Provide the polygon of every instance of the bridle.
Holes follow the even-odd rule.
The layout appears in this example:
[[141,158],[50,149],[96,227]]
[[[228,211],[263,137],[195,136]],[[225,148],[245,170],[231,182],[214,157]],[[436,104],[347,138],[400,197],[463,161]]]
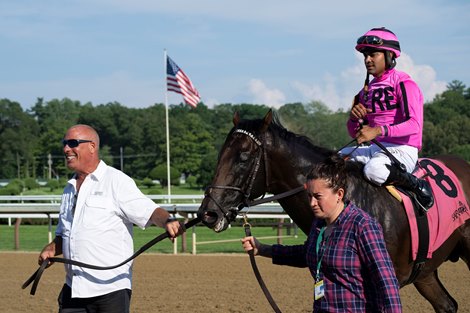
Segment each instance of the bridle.
[[[241,133],[249,137],[259,148],[256,156],[254,165],[248,177],[246,186],[239,187],[235,186],[214,185],[208,186],[205,196],[213,202],[230,222],[230,217],[234,217],[238,215],[239,211],[245,207],[253,206],[253,203],[260,204],[258,202],[250,200],[252,189],[260,168],[262,160],[264,157],[265,177],[265,183],[268,188],[268,181],[269,173],[266,150],[262,140],[258,139],[254,134],[246,130],[237,128],[233,132],[233,134]],[[236,207],[232,207],[227,209],[222,206],[208,191],[212,189],[220,189],[237,191],[243,195],[243,200]],[[264,193],[261,198],[262,200],[264,197]]]
[[[265,176],[265,183],[266,191],[269,187],[269,177],[270,173],[267,158],[267,152],[264,146],[264,141],[259,139],[252,133],[243,129],[235,129],[233,134],[238,133],[244,134],[254,141],[259,148],[255,163],[249,176],[248,177],[248,184],[246,188],[234,186],[214,185],[209,186],[206,190],[205,197],[209,198],[223,213],[227,220],[238,215],[240,211],[245,207],[250,207],[284,198],[298,193],[304,190],[306,186],[302,185],[290,190],[265,198],[265,193],[259,198],[255,200],[251,200],[250,198],[254,183],[256,179],[263,158],[264,158]],[[237,206],[226,209],[207,191],[213,189],[233,190],[239,192],[243,195],[243,200]]]

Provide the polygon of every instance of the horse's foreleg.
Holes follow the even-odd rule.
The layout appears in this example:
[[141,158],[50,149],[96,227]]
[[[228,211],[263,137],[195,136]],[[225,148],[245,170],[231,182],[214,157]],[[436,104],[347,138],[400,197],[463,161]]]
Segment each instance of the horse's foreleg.
[[420,294],[430,302],[434,309],[438,313],[453,313],[457,312],[458,304],[447,291],[440,281],[438,277],[437,270],[425,277],[420,277],[416,282],[415,280],[414,285]]

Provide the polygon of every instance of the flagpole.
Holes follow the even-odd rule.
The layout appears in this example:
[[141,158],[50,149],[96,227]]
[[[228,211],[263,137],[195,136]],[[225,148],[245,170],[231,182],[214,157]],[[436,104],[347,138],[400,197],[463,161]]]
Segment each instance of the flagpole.
[[171,178],[170,171],[170,153],[169,132],[169,124],[168,103],[168,98],[167,77],[167,52],[165,48],[164,51],[164,66],[165,72],[164,70],[165,76],[164,84],[165,88],[165,107],[166,129],[166,133],[167,165],[167,171],[168,193],[168,203],[171,203],[171,183],[170,176]]

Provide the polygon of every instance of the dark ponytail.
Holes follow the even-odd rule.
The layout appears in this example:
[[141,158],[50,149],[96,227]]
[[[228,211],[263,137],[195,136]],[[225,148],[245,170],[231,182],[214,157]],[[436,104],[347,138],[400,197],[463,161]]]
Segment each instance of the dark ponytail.
[[334,154],[326,159],[321,163],[316,164],[309,174],[307,176],[307,180],[319,179],[323,179],[328,182],[328,186],[334,190],[335,192],[342,188],[346,195],[347,180],[346,165],[346,161],[342,157],[337,154]]

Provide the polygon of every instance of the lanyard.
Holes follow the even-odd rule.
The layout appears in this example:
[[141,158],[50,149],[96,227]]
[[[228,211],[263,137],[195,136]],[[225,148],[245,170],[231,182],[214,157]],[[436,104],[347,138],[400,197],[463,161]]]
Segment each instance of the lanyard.
[[[328,236],[324,245],[324,249],[322,250],[321,254],[319,254],[321,243],[322,242],[324,233],[327,227],[328,226],[323,226],[320,230],[319,234],[316,241],[316,249],[317,261],[316,279],[318,282],[319,278],[319,275],[321,266],[321,262],[325,251],[326,250],[326,246],[331,236],[331,231]],[[343,211],[346,207],[347,207],[348,203],[344,203]]]
[[[325,231],[326,227],[327,226],[323,226],[320,230],[319,234],[317,238],[316,245],[317,262],[316,279],[318,282],[321,264],[321,263],[326,247],[323,250],[319,255],[320,246],[323,239],[323,235]],[[327,240],[327,242],[330,237],[329,235]],[[326,246],[326,242],[325,245]]]

